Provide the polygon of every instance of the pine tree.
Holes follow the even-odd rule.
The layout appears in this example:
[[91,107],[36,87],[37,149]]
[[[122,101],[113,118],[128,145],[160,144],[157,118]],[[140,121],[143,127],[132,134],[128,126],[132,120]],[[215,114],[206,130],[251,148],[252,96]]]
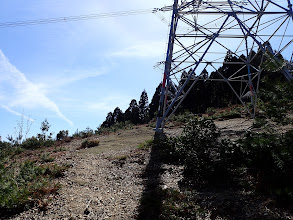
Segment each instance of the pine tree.
[[158,109],[159,108],[160,94],[162,86],[162,83],[160,83],[156,89],[156,90],[152,98],[151,102],[149,106],[149,119],[153,119],[155,117],[155,113]]
[[135,99],[131,100],[131,101],[129,105],[129,107],[125,112],[125,121],[130,121],[134,124],[138,124],[139,122],[139,108],[136,100]]
[[107,128],[113,125],[114,123],[114,119],[112,111],[111,113],[110,111],[107,115],[106,119],[105,120],[102,124],[101,127],[103,127]]
[[144,90],[141,95],[140,97],[139,106],[139,122],[142,124],[147,123],[149,120],[149,111],[148,96],[145,90]]
[[116,107],[113,113],[113,119],[114,123],[124,122],[124,115],[122,111],[119,107]]

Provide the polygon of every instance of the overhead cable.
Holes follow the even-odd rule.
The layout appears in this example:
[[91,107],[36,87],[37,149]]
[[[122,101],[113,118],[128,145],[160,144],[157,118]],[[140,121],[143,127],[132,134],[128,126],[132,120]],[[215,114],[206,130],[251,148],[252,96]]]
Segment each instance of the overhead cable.
[[137,10],[123,11],[117,12],[103,13],[86,15],[72,16],[65,17],[51,18],[32,20],[20,21],[12,22],[8,22],[0,23],[0,28],[5,28],[21,26],[36,25],[43,24],[58,23],[62,22],[79,21],[83,20],[100,19],[107,18],[124,16],[137,15],[143,14],[154,13],[158,10],[154,9],[140,9],[142,10]]

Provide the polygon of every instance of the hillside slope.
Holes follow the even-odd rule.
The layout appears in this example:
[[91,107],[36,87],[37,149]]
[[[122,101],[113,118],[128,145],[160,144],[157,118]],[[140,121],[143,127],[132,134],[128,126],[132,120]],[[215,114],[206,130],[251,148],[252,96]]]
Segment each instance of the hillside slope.
[[91,137],[90,139],[100,138],[100,145],[94,148],[77,150],[81,145],[84,140],[75,140],[63,146],[66,150],[65,154],[55,160],[56,163],[61,162],[70,164],[71,168],[66,172],[64,177],[59,180],[62,186],[58,194],[48,202],[48,205],[44,211],[35,208],[25,212],[11,219],[81,219],[85,218],[90,219],[131,219],[136,213],[143,187],[142,180],[140,176],[144,169],[147,162],[148,151],[138,149],[137,146],[147,140],[152,138],[154,133],[150,127],[141,126],[130,130],[126,130],[111,134],[97,137]]
[[[71,164],[71,168],[67,170],[64,177],[58,179],[62,186],[57,195],[42,202],[48,204],[41,209],[36,207],[10,219],[160,219],[169,219],[168,212],[168,207],[172,202],[172,210],[184,211],[183,206],[194,206],[194,210],[198,219],[258,219],[262,218],[271,219],[293,219],[293,215],[282,209],[274,206],[273,201],[264,196],[255,195],[251,192],[244,192],[240,190],[230,188],[198,191],[188,195],[194,198],[182,206],[181,202],[189,198],[179,183],[182,177],[183,166],[165,164],[160,161],[155,151],[142,144],[153,138],[154,134],[152,127],[141,125],[128,130],[120,130],[115,133],[111,133],[87,138],[91,140],[99,139],[101,143],[97,147],[85,149],[79,149],[84,139],[76,139],[61,146],[66,150],[54,162]],[[221,121],[216,121],[217,127],[221,129],[224,136],[233,139],[242,135],[251,128],[253,120],[240,118]],[[178,135],[183,129],[179,127],[165,128],[166,135]],[[167,209],[162,211],[163,206]],[[170,202],[169,198],[175,200]]]

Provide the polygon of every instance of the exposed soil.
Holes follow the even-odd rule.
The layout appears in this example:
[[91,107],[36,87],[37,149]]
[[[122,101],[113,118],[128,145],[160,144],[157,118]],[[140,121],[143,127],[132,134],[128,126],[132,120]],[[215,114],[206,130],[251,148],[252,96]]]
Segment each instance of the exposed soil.
[[144,188],[140,176],[146,165],[149,152],[146,150],[139,150],[137,146],[147,140],[152,138],[154,133],[152,129],[144,126],[140,126],[133,129],[97,137],[91,137],[90,139],[99,138],[100,142],[99,146],[93,148],[77,150],[81,145],[84,140],[75,140],[62,146],[66,151],[54,160],[55,163],[66,163],[72,165],[63,178],[58,179],[62,186],[57,195],[51,198],[45,211],[36,207],[10,219],[132,219],[137,213],[141,195]]
[[[154,137],[154,132],[151,127],[139,126],[129,130],[122,130],[112,134],[89,137],[89,139],[99,139],[101,143],[97,147],[78,150],[85,139],[81,140],[75,139],[68,143],[64,143],[62,146],[66,151],[54,155],[55,159],[54,163],[63,163],[70,164],[71,168],[66,172],[64,177],[58,179],[62,186],[57,195],[51,197],[47,202],[48,206],[43,209],[36,207],[11,218],[12,219],[138,219],[148,219],[147,216],[142,216],[140,212],[140,202],[143,195],[148,193],[150,187],[159,187],[164,190],[170,188],[181,191],[178,183],[182,177],[183,166],[166,165],[161,163],[157,166],[150,165],[154,152],[147,150],[138,148],[138,145]],[[262,217],[267,215],[259,215],[260,209],[279,219],[293,219],[292,215],[283,212],[279,209],[270,209],[266,202],[265,198],[255,198],[250,195],[241,196],[238,201],[239,192],[230,191],[219,192],[198,192],[198,199],[200,204],[205,204],[205,209],[209,210],[207,215],[203,219],[240,219],[236,217],[242,216],[242,219],[253,217]],[[239,118],[222,121],[217,121],[216,124],[222,131],[225,136],[235,140],[252,127],[252,120]],[[165,129],[166,135],[178,135],[182,130],[182,128]],[[224,215],[212,216],[217,212],[228,212]],[[246,209],[241,210],[243,204],[246,204]],[[234,207],[232,211],[227,209]],[[256,202],[252,204],[248,203]]]

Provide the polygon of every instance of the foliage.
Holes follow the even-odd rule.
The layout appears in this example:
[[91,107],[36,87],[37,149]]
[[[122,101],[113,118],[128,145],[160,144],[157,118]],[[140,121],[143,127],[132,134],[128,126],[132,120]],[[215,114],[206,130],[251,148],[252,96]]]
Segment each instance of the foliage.
[[193,117],[194,119],[194,114],[189,111],[190,110],[186,110],[182,112],[180,112],[177,114],[175,114],[170,117],[170,121],[175,122],[184,123],[188,123]]
[[138,124],[139,122],[139,107],[136,100],[134,98],[130,103],[128,108],[125,112],[125,120],[129,120],[130,121],[134,124]]
[[162,205],[162,209],[160,217],[160,219],[175,219],[173,220],[182,219],[205,219],[208,213],[204,209],[200,207],[196,201],[196,193],[189,191],[183,191],[181,192],[171,188],[170,189],[166,189],[161,191],[162,199],[164,202]]
[[49,153],[43,153],[40,158],[41,161],[44,162],[52,162],[56,159],[55,158],[51,157]]
[[96,128],[98,129],[94,132],[97,134],[109,134],[111,132],[117,132],[118,130],[125,129],[131,129],[133,128],[133,124],[129,121],[124,121],[126,122],[122,122],[116,123],[109,127],[103,127],[102,125]]
[[23,148],[19,147],[20,146],[15,146],[10,143],[6,142],[0,142],[0,163],[6,160],[10,157],[14,157],[13,156],[21,153],[22,151],[23,153]]
[[159,107],[160,95],[161,90],[162,86],[162,83],[160,83],[157,87],[155,92],[152,98],[151,102],[149,106],[149,118],[151,119],[155,118],[156,114],[157,115],[156,113]]
[[40,131],[41,129],[41,133],[37,134],[37,138],[42,141],[45,141],[49,139],[53,139],[52,138],[53,133],[50,133],[48,136],[47,132],[48,133],[51,126],[47,120],[46,118],[41,124]]
[[94,135],[94,133],[93,129],[92,129],[89,127],[86,128],[86,129],[82,131],[78,131],[78,130],[74,133],[72,137],[86,138],[90,137]]
[[1,217],[7,216],[11,214],[14,214],[28,208],[37,203],[44,195],[54,193],[60,188],[57,184],[53,184],[50,180],[56,177],[66,169],[57,165],[45,166],[38,166],[33,162],[29,161],[25,161],[19,168],[15,167],[6,167],[2,164],[0,164],[0,211]]
[[148,96],[145,90],[144,90],[141,95],[140,97],[139,106],[139,123],[142,124],[148,123],[149,119],[149,111]]
[[[110,128],[114,126],[114,127],[121,126],[121,124],[128,122],[130,122],[133,124],[143,124],[148,123],[150,119],[149,114],[150,109],[149,108],[148,100],[148,96],[145,90],[141,94],[140,98],[139,103],[134,99],[132,99],[130,103],[128,108],[126,109],[125,113],[118,107],[115,108],[113,112],[109,112],[106,117],[105,121],[99,126],[98,131],[99,132],[105,128]],[[111,131],[109,130],[103,130],[106,131]]]
[[[162,137],[154,142],[153,147],[158,148],[162,159],[165,163],[177,163],[184,164],[184,178],[183,183],[199,186],[231,184],[240,185],[256,191],[270,193],[281,199],[289,199],[293,202],[293,178],[292,174],[293,166],[293,129],[283,134],[273,133],[268,131],[261,133],[256,133],[250,132],[243,138],[235,142],[223,139],[219,139],[219,132],[212,121],[197,118],[192,120],[188,123],[179,137]],[[247,182],[250,178],[250,183]]]
[[80,149],[89,148],[95,147],[99,145],[100,141],[98,140],[85,140],[84,143],[83,141],[81,146]]
[[153,144],[153,139],[152,139],[145,141],[145,142],[138,145],[138,148],[142,150],[146,150],[150,149]]
[[241,105],[234,105],[221,109],[217,109],[217,111],[216,112],[213,108],[209,108],[206,113],[210,116],[207,118],[215,120],[216,119],[227,119],[240,118],[243,112],[245,111],[243,106]]
[[243,148],[245,160],[245,164],[248,169],[250,174],[254,177],[256,182],[255,189],[261,191],[270,192],[279,196],[284,197],[282,196],[288,197],[293,200],[293,178],[292,174],[293,166],[293,129],[284,134],[268,133],[248,133],[244,139],[239,141]]
[[25,149],[31,149],[29,150],[37,149],[43,147],[52,147],[50,146],[54,145],[54,141],[53,140],[40,138],[40,139],[36,137],[32,136],[31,138],[27,138],[22,144],[21,146]]
[[101,126],[106,128],[110,127],[114,124],[114,120],[113,113],[111,112],[109,112],[106,117],[105,121],[103,122]]
[[261,101],[260,106],[261,110],[265,113],[265,118],[269,118],[278,123],[287,124],[292,121],[287,117],[288,112],[292,113],[293,109],[293,84],[285,81],[281,78],[277,78],[271,74],[264,78],[265,85],[260,91],[260,95]]
[[58,132],[56,136],[56,140],[59,141],[60,141],[68,137],[69,130],[68,132],[68,130],[64,131],[66,130],[62,130]]
[[117,107],[114,109],[113,116],[113,121],[114,125],[116,123],[124,122],[124,115],[122,111],[119,107]]

